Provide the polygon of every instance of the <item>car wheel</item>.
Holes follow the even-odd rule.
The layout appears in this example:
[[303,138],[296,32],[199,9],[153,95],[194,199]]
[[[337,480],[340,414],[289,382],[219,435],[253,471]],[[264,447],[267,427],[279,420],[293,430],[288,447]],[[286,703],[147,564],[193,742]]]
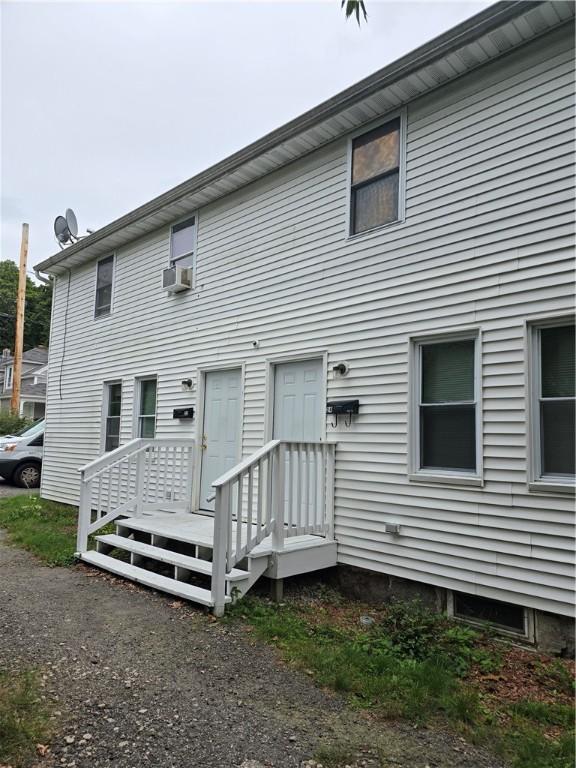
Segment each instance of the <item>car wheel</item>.
[[13,482],[20,487],[31,488],[36,488],[40,486],[41,468],[37,462],[24,462],[17,467],[13,475]]

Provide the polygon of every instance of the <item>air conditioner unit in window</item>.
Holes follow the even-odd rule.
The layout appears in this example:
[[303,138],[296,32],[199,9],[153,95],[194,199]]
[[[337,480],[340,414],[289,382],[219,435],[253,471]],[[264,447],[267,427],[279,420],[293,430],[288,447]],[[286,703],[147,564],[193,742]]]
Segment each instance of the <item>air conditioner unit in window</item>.
[[191,268],[174,266],[163,270],[162,277],[162,288],[167,291],[172,293],[190,289],[192,280],[192,272]]

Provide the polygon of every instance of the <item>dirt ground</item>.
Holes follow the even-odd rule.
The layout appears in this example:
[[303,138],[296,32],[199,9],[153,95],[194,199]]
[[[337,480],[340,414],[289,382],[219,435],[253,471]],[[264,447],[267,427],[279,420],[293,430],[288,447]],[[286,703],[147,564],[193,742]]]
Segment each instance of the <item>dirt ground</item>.
[[355,754],[348,762],[355,766],[388,766],[396,768],[500,768],[500,763],[453,734],[375,720],[349,708],[341,698],[316,688],[307,676],[284,666],[269,648],[255,642],[241,625],[224,625],[198,609],[81,566],[68,569],[44,567],[30,555],[0,542],[0,668],[12,670],[33,666],[43,675],[45,695],[53,708],[54,732],[48,756],[37,761],[42,768],[152,767],[157,768],[300,768],[327,744],[342,755]]
[[28,489],[18,487],[12,484],[7,483],[4,479],[0,477],[0,499],[22,494],[29,493]]

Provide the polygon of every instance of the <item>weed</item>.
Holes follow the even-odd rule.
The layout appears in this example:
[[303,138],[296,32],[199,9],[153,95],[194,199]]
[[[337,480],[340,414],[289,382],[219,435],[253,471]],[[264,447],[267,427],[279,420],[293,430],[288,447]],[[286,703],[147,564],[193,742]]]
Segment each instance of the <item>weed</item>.
[[37,677],[33,670],[19,673],[0,672],[0,764],[11,765],[17,768],[27,765],[34,754],[36,745],[45,741],[48,735],[48,718],[45,706],[40,699]]
[[40,557],[47,565],[70,566],[74,561],[76,538],[77,508],[41,499],[35,494],[25,494],[0,501],[0,526],[8,531],[11,543],[28,550]]
[[[340,626],[321,608],[293,601],[278,605],[249,596],[232,607],[227,620],[240,616],[250,623],[260,638],[277,646],[287,660],[311,673],[318,683],[340,692],[357,706],[373,709],[386,717],[403,717],[418,723],[444,721],[476,743],[487,743],[515,768],[573,768],[574,752],[570,732],[574,710],[568,705],[543,703],[529,700],[512,705],[488,706],[479,693],[462,679],[473,664],[486,673],[501,667],[503,651],[496,651],[487,642],[484,634],[414,603],[393,603],[386,611],[381,611],[375,624],[366,628],[352,625]],[[348,762],[349,753],[339,747],[332,752],[327,747],[318,760],[324,765],[337,767]],[[565,667],[552,663],[541,668],[560,687],[568,687]],[[549,733],[551,727],[564,730],[560,737]]]

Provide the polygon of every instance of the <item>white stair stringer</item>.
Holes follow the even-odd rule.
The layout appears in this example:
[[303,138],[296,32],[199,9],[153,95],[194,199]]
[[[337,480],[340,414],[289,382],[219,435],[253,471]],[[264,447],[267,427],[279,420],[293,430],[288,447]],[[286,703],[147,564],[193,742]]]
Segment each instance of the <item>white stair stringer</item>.
[[[95,551],[88,551],[81,554],[81,560],[115,574],[144,585],[211,608],[214,604],[209,590],[178,581],[172,578],[166,577]],[[227,595],[224,602],[231,603],[231,598]]]

